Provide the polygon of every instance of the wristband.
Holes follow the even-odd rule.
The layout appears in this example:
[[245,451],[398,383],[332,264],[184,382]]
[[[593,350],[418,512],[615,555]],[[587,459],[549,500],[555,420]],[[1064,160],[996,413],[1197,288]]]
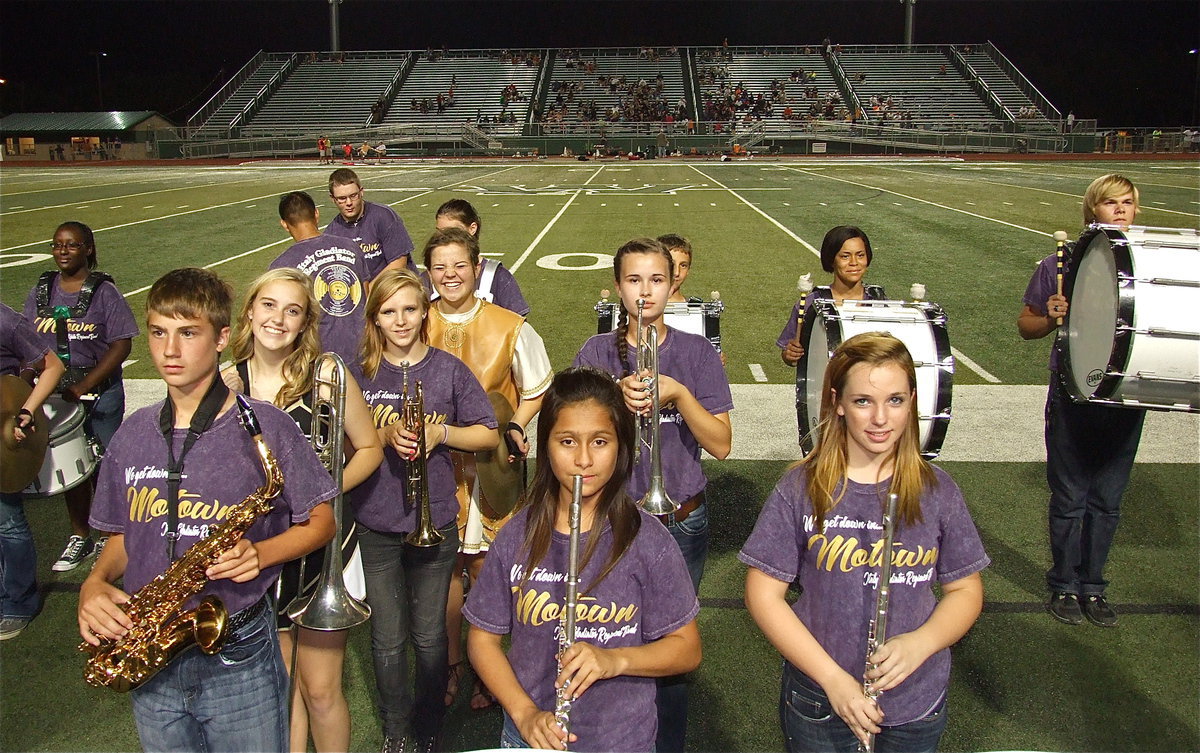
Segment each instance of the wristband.
[[521,435],[522,439],[526,438],[525,430],[521,425],[515,422],[510,421],[507,425],[506,429],[506,433],[512,431],[517,431]]
[[449,428],[448,424],[442,424],[444,431],[444,435],[443,440],[441,444],[448,445],[449,433]]
[[[27,409],[23,408],[17,412],[18,420],[17,426],[19,428],[32,430],[35,426],[35,421],[32,412]],[[24,424],[20,423],[19,418],[21,416],[27,416],[30,420]]]

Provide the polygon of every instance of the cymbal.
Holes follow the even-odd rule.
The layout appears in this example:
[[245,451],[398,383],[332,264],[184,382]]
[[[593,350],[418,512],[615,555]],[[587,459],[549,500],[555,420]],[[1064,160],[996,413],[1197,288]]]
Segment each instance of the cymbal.
[[21,492],[35,479],[42,466],[48,443],[49,422],[43,410],[39,408],[34,414],[35,428],[19,443],[15,440],[14,431],[19,411],[31,392],[30,386],[18,377],[10,374],[0,376],[0,492],[9,493]]
[[503,517],[513,510],[523,491],[524,483],[523,461],[509,463],[507,446],[503,438],[505,428],[512,418],[514,412],[512,407],[504,396],[496,392],[491,392],[488,396],[497,417],[501,438],[498,447],[494,450],[475,452],[477,479],[482,489],[486,506],[499,517]]

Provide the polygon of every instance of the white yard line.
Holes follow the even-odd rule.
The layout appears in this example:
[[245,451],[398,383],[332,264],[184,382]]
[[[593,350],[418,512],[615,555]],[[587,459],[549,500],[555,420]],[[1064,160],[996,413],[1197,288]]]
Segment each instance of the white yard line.
[[770,222],[794,240],[799,243],[819,258],[820,254],[819,250],[761,209],[731,189],[693,165],[687,165],[704,177],[727,191],[744,204]]
[[515,274],[520,267],[529,256],[535,248],[580,194],[582,190],[576,190],[558,212],[537,235],[531,243],[514,264],[510,267],[510,271]]
[[950,350],[955,359],[974,371],[987,381],[996,384],[1000,384],[1001,380],[990,373],[973,360],[951,345]]
[[90,199],[56,205],[50,205],[21,209],[15,207],[9,211],[0,212],[0,216],[6,216],[14,214],[68,207],[77,207],[89,201],[105,201],[175,191],[197,189],[212,187],[220,187],[249,182],[260,182],[261,178],[183,186],[172,188],[166,188],[120,195]]
[[749,365],[749,369],[755,382],[762,383],[769,381],[761,364],[753,363]]

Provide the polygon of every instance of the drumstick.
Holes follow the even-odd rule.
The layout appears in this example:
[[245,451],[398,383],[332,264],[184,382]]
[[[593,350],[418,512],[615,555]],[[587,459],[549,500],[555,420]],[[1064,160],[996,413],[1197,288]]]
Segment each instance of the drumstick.
[[[1065,231],[1059,230],[1054,233],[1053,237],[1056,242],[1056,271],[1057,295],[1062,297],[1063,291],[1063,275],[1065,246],[1068,236]],[[1063,323],[1063,317],[1060,316],[1056,318],[1056,324],[1060,327]]]
[[794,341],[799,345],[807,297],[814,288],[811,273],[805,273],[798,278],[797,287],[801,294],[799,300],[797,318],[797,331]]

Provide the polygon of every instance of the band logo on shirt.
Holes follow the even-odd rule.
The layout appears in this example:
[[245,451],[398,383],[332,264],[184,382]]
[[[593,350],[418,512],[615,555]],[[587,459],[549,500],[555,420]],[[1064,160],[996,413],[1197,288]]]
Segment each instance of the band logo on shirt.
[[[560,598],[553,598],[548,591],[533,589],[523,589],[517,584],[510,588],[515,596],[515,615],[517,620],[526,625],[537,626],[556,623],[563,618],[565,606]],[[627,622],[633,619],[638,611],[637,604],[619,605],[611,601],[607,604],[598,603],[595,597],[580,596],[576,609],[576,622],[584,624],[611,625]]]
[[[129,521],[136,523],[147,523],[167,516],[167,500],[159,496],[159,488],[131,485],[127,490],[127,499],[129,506]],[[180,488],[179,493],[179,516],[181,520],[218,522],[225,519],[234,505],[220,503],[218,500],[208,501],[202,500],[199,495]],[[182,527],[180,532],[186,534]]]
[[[831,572],[835,567],[842,572],[850,572],[856,569],[866,567],[874,570],[879,568],[882,562],[883,540],[877,540],[867,545],[862,545],[856,536],[835,535],[831,538],[824,533],[811,536],[808,540],[808,549],[818,548],[816,567]],[[935,565],[938,557],[938,548],[919,545],[912,549],[906,548],[903,542],[896,540],[894,544],[892,560],[893,569]]]
[[359,241],[360,248],[364,258],[368,259],[372,259],[381,255],[382,253],[381,244],[377,243],[366,243]]
[[[98,338],[97,323],[78,321],[68,318],[66,327],[69,340],[77,341],[94,340]],[[39,334],[56,333],[56,320],[51,317],[37,317],[35,321],[36,330]]]
[[[369,406],[371,410],[375,428],[382,428],[398,422],[401,417],[400,411],[392,405],[387,403],[372,404],[372,399],[381,399],[377,397],[370,397],[365,394]],[[425,422],[441,425],[446,423],[447,415],[434,412],[425,414]],[[398,394],[394,399],[400,400]]]
[[363,296],[363,289],[358,276],[352,267],[338,263],[327,265],[321,268],[314,279],[314,293],[325,313],[330,316],[343,317],[351,314],[357,309]]

